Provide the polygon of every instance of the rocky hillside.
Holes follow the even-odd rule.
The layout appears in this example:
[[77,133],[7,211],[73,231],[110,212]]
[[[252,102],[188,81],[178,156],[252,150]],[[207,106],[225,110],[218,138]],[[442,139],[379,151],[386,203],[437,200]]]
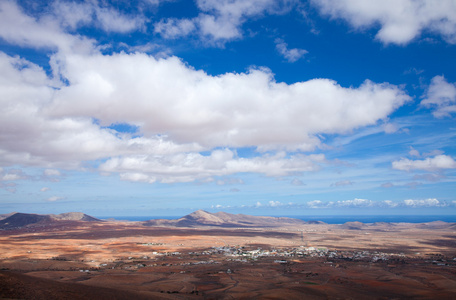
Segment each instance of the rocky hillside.
[[275,217],[253,216],[241,214],[231,214],[223,212],[211,213],[203,210],[199,210],[181,218],[172,220],[159,219],[155,220],[151,220],[144,222],[144,226],[161,226],[184,227],[202,227],[206,226],[227,227],[276,227],[308,224],[307,222],[297,219],[282,217]]
[[72,213],[67,213],[55,215],[54,214],[46,215],[35,214],[19,213],[15,213],[1,220],[0,221],[0,229],[16,229],[25,227],[40,226],[44,226],[47,224],[53,224],[57,222],[70,221],[80,221],[97,222],[101,222],[101,220],[95,218],[85,214],[76,212],[70,212]]

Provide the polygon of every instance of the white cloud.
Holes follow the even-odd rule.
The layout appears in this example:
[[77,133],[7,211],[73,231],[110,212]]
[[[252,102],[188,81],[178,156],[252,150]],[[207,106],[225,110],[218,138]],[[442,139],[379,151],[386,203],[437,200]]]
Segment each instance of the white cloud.
[[269,201],[268,204],[270,207],[276,207],[284,205],[279,201]]
[[311,208],[354,208],[365,207],[380,206],[384,205],[380,202],[375,202],[367,199],[363,199],[355,198],[356,199],[324,202],[320,200],[316,200],[310,201],[307,202],[306,205]]
[[249,1],[239,0],[198,0],[197,4],[200,10],[205,13],[200,14],[198,22],[202,35],[214,40],[229,40],[242,37],[241,27],[247,18],[261,15],[265,13],[277,13],[280,9],[280,5],[284,5],[287,1],[267,0],[253,0]]
[[376,38],[386,44],[392,43],[397,44],[406,44],[422,34],[425,31],[431,32],[440,35],[449,43],[456,43],[456,2],[452,0],[441,0],[436,3],[435,0],[386,0],[382,1],[370,0],[311,0],[320,9],[321,13],[331,16],[333,18],[341,18],[348,22],[355,28],[375,27],[379,24],[380,28],[377,34]]
[[308,51],[303,49],[294,48],[290,49],[288,48],[288,44],[284,42],[284,41],[280,39],[276,39],[275,41],[277,50],[287,61],[292,63],[295,62],[300,59],[306,54],[308,53]]
[[44,173],[45,176],[61,176],[61,172],[59,170],[55,169],[45,169],[43,173]]
[[451,116],[451,114],[456,113],[456,83],[448,83],[446,79],[442,76],[435,76],[431,81],[431,83],[427,90],[425,97],[421,102],[422,106],[433,108],[433,115],[438,118],[447,117]]
[[28,178],[28,177],[22,170],[18,169],[7,169],[9,170],[0,169],[0,181],[12,181],[24,179]]
[[[253,69],[245,73],[228,73],[214,77],[189,66],[176,57],[158,58],[142,53],[102,55],[91,41],[63,32],[58,23],[32,18],[24,14],[11,2],[1,2],[0,7],[0,36],[11,43],[37,47],[55,47],[58,51],[50,57],[50,66],[55,78],[66,78],[65,84],[49,77],[42,68],[23,59],[0,53],[0,127],[0,164],[5,165],[18,164],[48,168],[82,168],[82,162],[103,160],[99,171],[120,173],[123,180],[151,182],[157,181],[168,182],[199,180],[242,172],[251,172],[274,176],[287,176],[302,172],[317,170],[326,161],[323,155],[288,155],[285,151],[309,151],[321,146],[320,134],[346,133],[357,128],[375,124],[411,99],[401,88],[387,83],[377,84],[367,80],[361,86],[345,88],[328,79],[317,79],[289,84],[276,82],[269,69]],[[269,10],[270,1],[261,1],[244,4],[239,1],[218,3],[208,1],[199,3],[208,11],[241,16],[254,15]],[[126,123],[138,127],[138,136],[116,132],[107,126],[117,123]],[[257,157],[249,158],[238,157],[233,149],[239,147],[252,147],[258,150]],[[199,154],[203,150],[208,151],[208,155]]]
[[173,39],[188,35],[196,30],[196,26],[193,20],[185,19],[181,19],[167,18],[169,19],[162,20],[154,25],[154,32],[161,34],[165,38],[169,39]]
[[56,1],[53,5],[54,10],[52,17],[58,20],[62,25],[71,29],[75,29],[79,27],[93,24],[107,32],[114,32],[125,33],[144,28],[145,19],[143,16],[135,15],[130,16],[121,14],[118,10],[108,6],[100,6],[100,2],[96,1],[84,2],[79,3],[67,1]]
[[430,198],[426,199],[422,199],[418,200],[410,199],[404,200],[404,204],[409,207],[440,207],[447,206],[447,204],[438,200],[435,198]]
[[319,200],[312,200],[314,201],[309,201],[305,204],[311,208],[322,208],[326,207],[326,204]]
[[280,14],[290,10],[294,1],[280,0],[252,0],[248,1],[240,0],[197,0],[196,4],[201,13],[193,19],[165,19],[155,24],[155,31],[162,34],[166,38],[175,38],[187,35],[196,32],[206,41],[210,44],[217,45],[222,45],[227,41],[242,38],[243,35],[242,26],[249,18],[256,17],[260,17],[265,14]]
[[54,17],[58,19],[61,25],[67,28],[74,30],[82,26],[89,25],[93,20],[94,7],[94,3],[82,2],[81,3],[65,1],[56,1],[52,4],[53,8]]
[[235,74],[229,73],[214,77],[189,67],[176,58],[157,59],[140,53],[134,54],[119,54],[111,56],[73,56],[68,58],[62,68],[67,71],[63,74],[72,84],[57,91],[54,102],[47,111],[54,117],[68,116],[75,117],[89,116],[98,119],[105,125],[120,121],[142,125],[141,129],[146,135],[165,134],[178,143],[196,142],[204,147],[225,146],[235,147],[254,146],[267,150],[283,145],[288,149],[311,150],[320,143],[313,133],[344,133],[358,127],[374,124],[410,99],[400,88],[387,84],[377,84],[367,81],[358,88],[344,88],[327,79],[317,79],[290,85],[275,82],[269,70],[252,70],[248,73]]
[[449,206],[444,202],[433,198],[418,200],[409,199],[401,201],[384,200],[382,201],[372,201],[372,200],[356,198],[352,200],[345,200],[324,202],[320,200],[316,200],[310,201],[306,203],[307,207],[316,209],[337,208],[358,208],[373,207],[394,208],[417,207],[442,207]]
[[270,156],[266,155],[249,159],[236,157],[234,153],[228,149],[222,150],[213,150],[209,156],[204,156],[198,153],[181,153],[173,155],[157,156],[159,155],[149,156],[131,156],[111,158],[101,165],[99,169],[104,172],[113,172],[120,173],[122,179],[127,180],[147,182],[188,182],[215,176],[221,176],[244,172],[260,173],[269,176],[286,176],[297,172],[314,171],[319,169],[318,163],[322,161],[324,157],[320,155],[296,155],[288,158],[281,154]]
[[[75,168],[80,162],[112,157],[105,165],[123,161],[143,161],[148,166],[176,160],[185,164],[185,157],[199,157],[195,151],[210,150],[216,147],[257,147],[259,151],[310,150],[321,145],[317,133],[344,133],[359,127],[374,124],[410,99],[400,88],[387,84],[377,84],[367,81],[358,88],[344,88],[327,79],[317,79],[290,85],[275,82],[269,70],[252,70],[248,73],[235,74],[229,73],[215,77],[193,69],[174,57],[156,59],[145,54],[83,55],[64,55],[57,53],[54,68],[70,82],[56,90],[52,88],[53,83],[41,68],[23,60],[0,54],[0,65],[3,71],[0,77],[0,97],[3,109],[0,124],[4,129],[0,135],[2,155],[0,159],[9,164],[18,163],[54,168],[61,166]],[[236,171],[258,172],[270,175],[311,170],[316,169],[309,161],[324,160],[324,156],[316,156],[310,159],[278,157],[277,166],[285,167],[285,171],[272,171],[273,164],[271,157],[246,160],[235,159],[222,175]],[[139,127],[142,137],[132,137],[126,134],[120,135],[105,127],[118,122],[132,124]],[[128,170],[122,178],[135,178],[149,181],[156,177],[133,176],[126,173],[142,173],[141,165],[138,170]],[[289,163],[298,161],[295,168],[286,167]],[[183,170],[199,171],[184,165]],[[99,125],[91,120],[99,119]],[[156,159],[167,154],[172,156]],[[212,172],[202,172],[208,176]]]
[[52,197],[47,198],[47,201],[52,202],[59,201],[65,199],[65,197],[56,196],[52,196]]
[[127,16],[112,8],[99,6],[97,1],[80,3],[65,1],[55,1],[52,6],[53,9],[41,14],[38,19],[25,14],[19,6],[13,1],[2,1],[0,4],[0,36],[8,42],[24,46],[39,48],[45,48],[62,51],[77,52],[77,51],[86,52],[93,50],[94,41],[88,39],[77,35],[72,35],[64,30],[74,30],[80,27],[90,25],[94,25],[102,29],[107,32],[116,32],[125,33],[137,30],[143,29],[145,20],[143,16]]
[[104,31],[109,32],[113,32],[126,33],[140,29],[143,29],[145,20],[143,17],[137,16],[126,16],[122,15],[117,11],[111,8],[107,8],[95,7],[95,12],[99,25]]
[[420,155],[419,151],[412,147],[410,147],[409,155],[417,157],[420,157]]
[[51,189],[47,187],[44,187],[40,189],[41,192],[45,192]]
[[10,173],[8,174],[4,174],[0,179],[0,180],[5,181],[9,181],[21,179],[21,176],[18,174]]
[[86,51],[92,47],[92,42],[78,36],[73,36],[62,32],[59,22],[51,18],[45,18],[38,20],[23,13],[14,1],[0,1],[0,37],[4,39],[8,42],[22,46],[26,46],[40,48],[57,49],[69,51]]
[[352,200],[342,200],[335,202],[335,204],[333,205],[340,207],[369,207],[374,205],[374,202],[370,200],[366,199],[362,199],[356,198]]
[[384,200],[383,202],[386,206],[391,207],[395,207],[399,206],[399,203],[391,201],[392,200]]
[[416,170],[435,171],[443,169],[452,169],[456,168],[456,161],[452,157],[445,155],[438,155],[431,158],[431,157],[421,160],[412,160],[404,158],[398,161],[393,161],[392,164],[393,169],[401,170],[406,171]]
[[397,125],[392,123],[384,123],[386,124],[382,124],[384,125],[382,126],[385,133],[389,134],[397,132],[399,129]]

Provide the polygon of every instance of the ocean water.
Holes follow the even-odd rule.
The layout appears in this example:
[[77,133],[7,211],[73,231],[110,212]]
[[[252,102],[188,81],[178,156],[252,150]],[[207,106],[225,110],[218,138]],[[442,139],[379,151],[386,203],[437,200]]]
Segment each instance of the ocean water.
[[[282,216],[287,217],[294,218],[306,221],[321,221],[330,224],[343,224],[343,223],[356,221],[364,223],[386,222],[397,223],[401,222],[410,223],[422,223],[435,221],[456,222],[456,215],[351,215],[353,216],[345,215],[333,215],[291,216]],[[105,217],[97,217],[100,219],[108,219],[110,218],[118,220],[139,221],[145,221],[153,219],[177,219],[181,216],[111,216]]]
[[329,224],[343,224],[343,223],[356,221],[364,223],[387,222],[394,223],[398,223],[402,222],[407,223],[421,223],[437,221],[452,222],[456,222],[456,215],[358,215],[354,216],[342,215],[325,215],[323,216],[288,216],[300,219],[306,221],[313,220],[322,221]]

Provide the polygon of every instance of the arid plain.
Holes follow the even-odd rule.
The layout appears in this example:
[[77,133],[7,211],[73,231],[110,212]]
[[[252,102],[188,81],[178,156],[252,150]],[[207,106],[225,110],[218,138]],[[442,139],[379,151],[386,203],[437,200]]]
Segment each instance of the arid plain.
[[51,221],[42,220],[21,226],[11,226],[0,231],[0,298],[21,299],[401,299],[456,299],[456,224],[437,222],[419,224],[391,223],[364,224],[355,222],[338,225],[288,220],[245,218],[239,221],[234,214],[217,215],[199,211],[181,219],[180,223],[166,221],[132,222],[62,219]]

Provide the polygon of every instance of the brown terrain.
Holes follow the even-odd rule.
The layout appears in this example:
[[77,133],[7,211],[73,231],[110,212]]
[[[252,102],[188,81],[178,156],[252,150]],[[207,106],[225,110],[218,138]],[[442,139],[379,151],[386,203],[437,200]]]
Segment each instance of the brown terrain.
[[0,298],[5,299],[402,299],[456,299],[456,223],[438,222],[417,224],[395,223],[379,223],[367,224],[352,222],[341,225],[332,225],[319,222],[307,222],[286,218],[258,217],[198,211],[177,220],[152,220],[145,222],[102,221],[81,213],[54,215],[12,214],[0,216]]

